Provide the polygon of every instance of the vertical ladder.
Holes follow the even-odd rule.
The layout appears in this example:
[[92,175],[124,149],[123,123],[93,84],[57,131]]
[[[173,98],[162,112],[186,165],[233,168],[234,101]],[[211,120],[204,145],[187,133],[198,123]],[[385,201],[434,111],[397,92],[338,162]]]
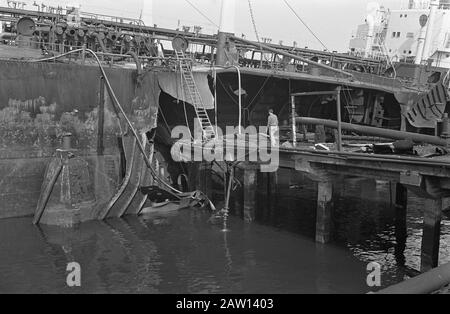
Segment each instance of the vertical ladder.
[[206,141],[216,138],[215,130],[212,124],[206,109],[205,108],[200,94],[196,83],[193,76],[192,67],[189,61],[187,61],[182,51],[175,50],[176,55],[179,65],[182,76],[184,88],[184,93],[188,98],[190,102],[194,107],[197,117],[201,125],[202,130],[203,140]]

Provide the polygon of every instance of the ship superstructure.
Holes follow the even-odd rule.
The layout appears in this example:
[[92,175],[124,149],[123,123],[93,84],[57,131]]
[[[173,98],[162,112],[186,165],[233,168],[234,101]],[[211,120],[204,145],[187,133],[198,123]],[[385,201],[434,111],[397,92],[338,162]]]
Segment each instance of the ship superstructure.
[[404,62],[418,64],[429,64],[435,67],[450,68],[450,1],[446,0],[410,0],[408,6],[403,9],[390,10],[374,2],[369,4],[367,8],[367,15],[365,23],[358,26],[357,32],[350,41],[350,50],[352,54],[369,57],[380,58],[386,56],[393,62]]

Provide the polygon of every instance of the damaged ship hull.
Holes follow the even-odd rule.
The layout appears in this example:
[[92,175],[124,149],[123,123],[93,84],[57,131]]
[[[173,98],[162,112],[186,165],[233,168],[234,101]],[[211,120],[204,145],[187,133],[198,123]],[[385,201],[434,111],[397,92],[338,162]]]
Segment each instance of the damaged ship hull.
[[[61,147],[63,134],[72,134],[72,155],[80,160],[74,163],[72,171],[68,171],[68,180],[60,179],[57,185],[59,193],[53,193],[49,204],[65,204],[72,207],[88,202],[92,210],[81,215],[80,220],[94,219],[100,208],[106,204],[116,192],[122,181],[126,166],[123,133],[124,127],[106,91],[101,92],[101,74],[98,67],[74,64],[36,63],[13,61],[0,61],[0,178],[0,196],[2,200],[0,207],[0,218],[33,215],[41,193],[41,189],[47,166]],[[138,78],[135,69],[110,68],[105,70],[119,99],[140,133],[145,134],[156,126],[158,107],[159,88],[156,73],[148,72]],[[70,185],[70,193],[63,188],[68,181]],[[71,173],[81,178],[70,178]],[[88,171],[81,171],[87,167]]]

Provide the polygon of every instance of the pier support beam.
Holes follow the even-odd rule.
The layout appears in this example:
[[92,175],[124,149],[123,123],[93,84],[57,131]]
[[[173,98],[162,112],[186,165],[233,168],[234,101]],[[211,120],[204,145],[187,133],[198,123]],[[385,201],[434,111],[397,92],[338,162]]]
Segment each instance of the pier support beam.
[[[268,204],[271,212],[275,211],[277,202],[278,202],[279,184],[278,172],[273,172],[275,173],[267,173],[268,179],[268,194],[269,200]],[[290,179],[289,177],[289,181],[290,183]],[[288,175],[291,176],[291,174]]]
[[[259,218],[264,222],[268,222],[272,221],[272,217],[276,215],[277,206],[278,202],[278,190],[279,186],[278,173],[279,172],[267,173],[260,172],[257,179],[258,181],[258,189],[257,193],[259,202],[258,207],[259,212],[257,212]],[[283,187],[283,190],[289,190],[289,187]]]
[[256,218],[257,194],[257,174],[258,168],[254,166],[247,166],[244,170],[244,220],[249,223],[253,222]]
[[193,162],[189,164],[189,190],[193,191],[199,189],[200,187],[200,167],[201,163],[197,162]]
[[199,166],[198,185],[198,189],[204,193],[208,196],[208,198],[212,199],[212,164],[210,163],[203,163]]
[[403,184],[397,183],[395,186],[394,194],[395,196],[395,234],[396,238],[395,255],[396,261],[398,266],[404,267],[406,263],[406,259],[404,253],[406,248],[407,234],[407,212],[408,190]]
[[421,268],[421,272],[425,272],[437,267],[439,259],[440,236],[442,215],[443,203],[443,199],[427,199],[425,204],[424,217],[423,235],[422,239]]
[[[234,201],[234,206],[233,211],[236,216],[243,218],[243,205],[244,201],[243,194],[243,186],[239,185],[236,189],[232,195],[233,203]],[[235,177],[238,178],[242,178],[242,171],[239,167],[235,167]]]
[[323,244],[329,243],[331,239],[331,215],[333,204],[333,186],[331,180],[326,182],[318,182],[318,192],[317,209],[316,232],[316,242]]

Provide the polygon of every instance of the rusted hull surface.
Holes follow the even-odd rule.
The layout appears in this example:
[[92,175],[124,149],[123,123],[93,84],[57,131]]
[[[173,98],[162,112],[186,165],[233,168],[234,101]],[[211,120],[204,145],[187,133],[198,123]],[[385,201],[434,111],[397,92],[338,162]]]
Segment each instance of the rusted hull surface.
[[48,158],[34,158],[32,159],[4,159],[0,160],[0,194],[1,198],[0,209],[0,218],[5,218],[25,216],[33,213],[40,195],[41,186],[46,167],[50,159]]
[[[11,155],[11,148],[22,150],[26,148],[27,152],[39,157],[51,156],[58,145],[58,136],[65,132],[70,132],[74,135],[75,147],[86,153],[95,151],[98,140],[97,136],[98,106],[100,91],[100,73],[97,67],[61,64],[49,64],[18,62],[0,62],[0,158],[15,158]],[[138,79],[135,71],[126,69],[108,69],[107,73],[120,102],[141,128],[151,128],[157,112],[157,100],[159,96],[159,88],[155,73],[148,72]],[[115,148],[117,143],[116,135],[119,131],[119,127],[111,101],[107,100],[105,111],[104,139],[106,148]]]
[[[46,169],[56,150],[61,147],[61,135],[67,132],[73,134],[72,143],[76,156],[85,160],[89,165],[97,200],[104,202],[116,192],[119,182],[120,153],[118,143],[118,136],[125,126],[117,116],[116,111],[107,93],[104,112],[103,138],[99,138],[100,71],[96,66],[86,65],[0,61],[0,200],[0,218],[21,216],[33,214],[37,204]],[[157,123],[158,102],[160,91],[156,72],[146,72],[140,77],[131,69],[107,68],[107,73],[117,97],[135,126],[141,134],[155,127]],[[98,142],[103,141],[105,160],[98,162]],[[106,164],[106,173],[95,173]],[[104,190],[104,182],[109,182],[108,190]]]

